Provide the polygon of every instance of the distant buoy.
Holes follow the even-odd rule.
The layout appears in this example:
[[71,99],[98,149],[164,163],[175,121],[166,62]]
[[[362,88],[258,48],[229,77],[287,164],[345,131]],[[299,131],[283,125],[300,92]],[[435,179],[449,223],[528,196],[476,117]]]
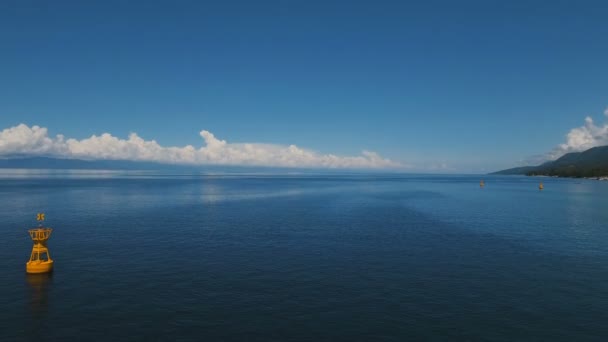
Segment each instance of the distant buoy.
[[52,232],[51,228],[42,227],[42,221],[44,221],[45,217],[44,213],[39,213],[36,218],[40,223],[39,227],[28,230],[31,238],[34,242],[31,254],[30,259],[26,264],[26,273],[47,273],[52,271],[53,267],[53,260],[51,259],[47,245],[47,242]]
[[480,184],[481,189],[482,188],[486,185],[485,184],[484,180],[481,180],[479,186]]
[[544,186],[542,182],[540,182],[539,186],[539,190],[543,190],[544,188]]

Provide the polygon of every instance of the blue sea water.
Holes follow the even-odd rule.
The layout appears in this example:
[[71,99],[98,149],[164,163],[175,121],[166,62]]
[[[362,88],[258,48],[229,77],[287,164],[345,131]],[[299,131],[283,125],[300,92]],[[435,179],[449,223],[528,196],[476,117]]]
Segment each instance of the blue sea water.
[[[387,175],[196,175],[143,172],[53,171],[0,170],[0,341],[375,341],[606,341],[608,332],[608,182],[569,179],[485,176],[486,188],[479,188],[479,176]],[[56,266],[52,276],[25,276],[25,266],[32,244],[26,229],[36,226],[35,213],[46,212],[47,225],[55,229],[48,245]],[[543,180],[546,190],[538,191],[538,181]]]

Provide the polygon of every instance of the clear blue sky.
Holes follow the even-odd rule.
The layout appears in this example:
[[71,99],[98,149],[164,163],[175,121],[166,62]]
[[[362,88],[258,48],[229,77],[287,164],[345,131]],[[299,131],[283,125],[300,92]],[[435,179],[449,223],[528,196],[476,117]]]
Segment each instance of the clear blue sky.
[[124,138],[131,131],[165,145],[202,144],[198,133],[202,128],[232,142],[257,142],[296,145],[326,153],[353,155],[365,148],[395,160],[420,164],[442,162],[462,172],[507,167],[528,156],[545,152],[562,142],[569,129],[582,125],[585,115],[600,115],[608,104],[608,1],[421,1],[417,3],[370,1],[214,1],[43,1],[5,0],[0,2],[0,130],[21,123],[48,127],[51,133],[80,138],[105,132]]

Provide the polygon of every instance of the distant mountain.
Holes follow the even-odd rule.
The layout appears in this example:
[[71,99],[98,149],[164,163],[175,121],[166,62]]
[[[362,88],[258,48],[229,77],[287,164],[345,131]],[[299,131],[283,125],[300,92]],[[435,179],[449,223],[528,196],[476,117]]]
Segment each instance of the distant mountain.
[[518,167],[507,169],[492,173],[492,174],[507,175],[523,175],[529,172],[534,170],[538,167],[534,166],[524,166],[522,167]]
[[369,170],[363,169],[333,169],[311,168],[268,167],[258,166],[242,166],[208,165],[168,164],[154,162],[115,160],[91,160],[67,159],[48,157],[31,157],[20,155],[5,155],[0,157],[0,169],[28,169],[83,170],[117,170],[150,171],[164,171],[192,173],[218,173],[251,174],[249,173],[262,174],[268,173],[277,174],[313,174],[317,173],[332,174],[355,174],[369,172]]
[[499,171],[492,174],[511,175],[517,174],[526,175],[540,175],[566,177],[599,177],[608,176],[608,146],[601,146],[592,148],[582,152],[575,152],[566,154],[554,161],[548,162],[538,166],[530,166],[520,167]]
[[179,169],[187,168],[192,169],[196,168],[192,166],[176,165],[170,165],[151,162],[128,161],[118,160],[99,160],[93,161],[74,159],[64,159],[48,157],[27,157],[11,156],[0,159],[0,168],[40,169],[73,169],[106,170],[156,170]]
[[185,172],[238,173],[250,173],[267,172],[270,170],[278,172],[293,172],[293,169],[239,166],[201,165],[175,164],[166,164],[154,162],[140,161],[116,160],[91,160],[67,159],[48,157],[31,157],[16,155],[0,156],[0,169],[47,169],[66,170],[70,169],[75,170],[114,170],[167,171]]

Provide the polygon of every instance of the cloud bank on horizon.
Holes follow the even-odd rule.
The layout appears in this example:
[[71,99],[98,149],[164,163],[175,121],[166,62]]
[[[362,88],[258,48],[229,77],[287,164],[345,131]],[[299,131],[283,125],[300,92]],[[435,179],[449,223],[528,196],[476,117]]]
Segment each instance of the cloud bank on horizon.
[[71,159],[149,161],[170,164],[256,166],[306,168],[341,168],[374,169],[403,168],[404,165],[382,157],[376,153],[364,150],[360,156],[339,156],[331,154],[323,154],[291,145],[287,146],[274,144],[252,143],[229,143],[214,136],[211,132],[204,130],[199,133],[206,144],[199,148],[189,145],[182,147],[165,147],[152,140],[145,140],[132,132],[127,139],[121,139],[106,133],[79,140],[71,138],[67,139],[61,134],[54,137],[49,137],[47,127],[20,125],[5,129],[0,132],[0,156],[20,155],[37,156],[50,156]]

